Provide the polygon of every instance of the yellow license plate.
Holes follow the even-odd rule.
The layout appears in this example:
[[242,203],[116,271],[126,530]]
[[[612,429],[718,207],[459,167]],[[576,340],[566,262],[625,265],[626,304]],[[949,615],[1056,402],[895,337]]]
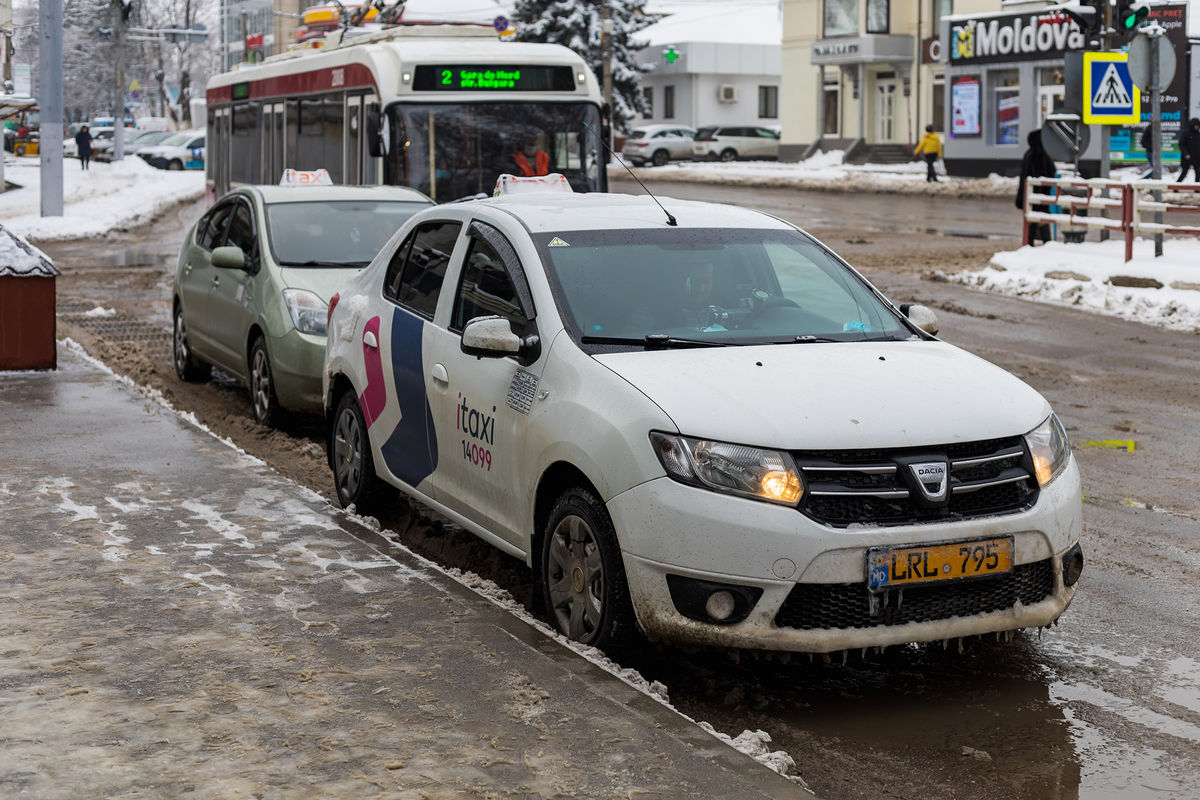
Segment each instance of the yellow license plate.
[[1012,570],[1014,545],[1012,537],[1000,537],[991,539],[897,548],[876,548],[868,551],[868,587],[873,590],[884,590],[889,588],[1006,573]]

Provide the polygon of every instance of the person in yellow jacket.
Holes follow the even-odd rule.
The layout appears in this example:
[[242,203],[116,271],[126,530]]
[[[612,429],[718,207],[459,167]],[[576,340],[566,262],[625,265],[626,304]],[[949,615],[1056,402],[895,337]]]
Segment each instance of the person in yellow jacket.
[[926,132],[914,150],[914,155],[924,154],[924,158],[927,164],[927,182],[937,182],[938,178],[935,169],[935,161],[942,157],[942,143],[932,124],[925,126]]

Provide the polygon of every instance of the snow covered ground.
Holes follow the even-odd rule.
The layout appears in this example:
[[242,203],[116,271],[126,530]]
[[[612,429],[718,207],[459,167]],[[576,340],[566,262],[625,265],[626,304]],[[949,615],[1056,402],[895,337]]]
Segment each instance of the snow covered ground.
[[155,169],[137,157],[129,157],[117,163],[92,163],[87,171],[81,170],[77,161],[66,160],[64,174],[64,216],[44,218],[40,216],[40,166],[36,157],[6,160],[5,179],[23,187],[0,194],[0,219],[8,229],[22,236],[45,242],[101,236],[112,230],[121,230],[146,223],[165,208],[177,202],[202,196],[204,189],[203,171],[172,172]]
[[1121,240],[1067,244],[1056,242],[994,254],[987,270],[947,275],[950,280],[981,289],[1053,304],[1071,306],[1171,329],[1200,333],[1200,239],[1166,239],[1162,257],[1155,259],[1153,239],[1136,239],[1132,261],[1124,263],[1124,244]]

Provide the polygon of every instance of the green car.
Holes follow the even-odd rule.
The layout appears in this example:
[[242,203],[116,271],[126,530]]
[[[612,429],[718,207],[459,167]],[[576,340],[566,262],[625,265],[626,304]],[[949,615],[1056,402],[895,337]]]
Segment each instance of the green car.
[[278,421],[283,410],[322,413],[322,382],[328,303],[346,279],[365,267],[410,216],[433,203],[425,194],[404,187],[294,186],[243,186],[224,196],[208,210],[188,233],[183,244],[173,286],[173,360],[177,375],[184,381],[207,380],[213,366],[248,384],[255,420],[266,426]]

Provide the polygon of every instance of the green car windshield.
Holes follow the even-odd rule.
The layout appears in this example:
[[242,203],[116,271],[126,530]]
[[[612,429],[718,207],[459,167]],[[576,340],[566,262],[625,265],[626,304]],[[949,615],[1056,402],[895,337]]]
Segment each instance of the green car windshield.
[[672,228],[582,231],[540,235],[536,238],[568,320],[582,344],[619,347],[660,342],[699,345],[725,345],[834,341],[899,340],[915,335],[858,275],[818,244],[799,232],[784,230]]
[[331,266],[362,267],[370,262],[395,232],[416,212],[428,207],[428,203],[378,200],[312,201],[268,204],[266,211],[267,229],[271,251],[276,263],[284,267],[327,267]]

